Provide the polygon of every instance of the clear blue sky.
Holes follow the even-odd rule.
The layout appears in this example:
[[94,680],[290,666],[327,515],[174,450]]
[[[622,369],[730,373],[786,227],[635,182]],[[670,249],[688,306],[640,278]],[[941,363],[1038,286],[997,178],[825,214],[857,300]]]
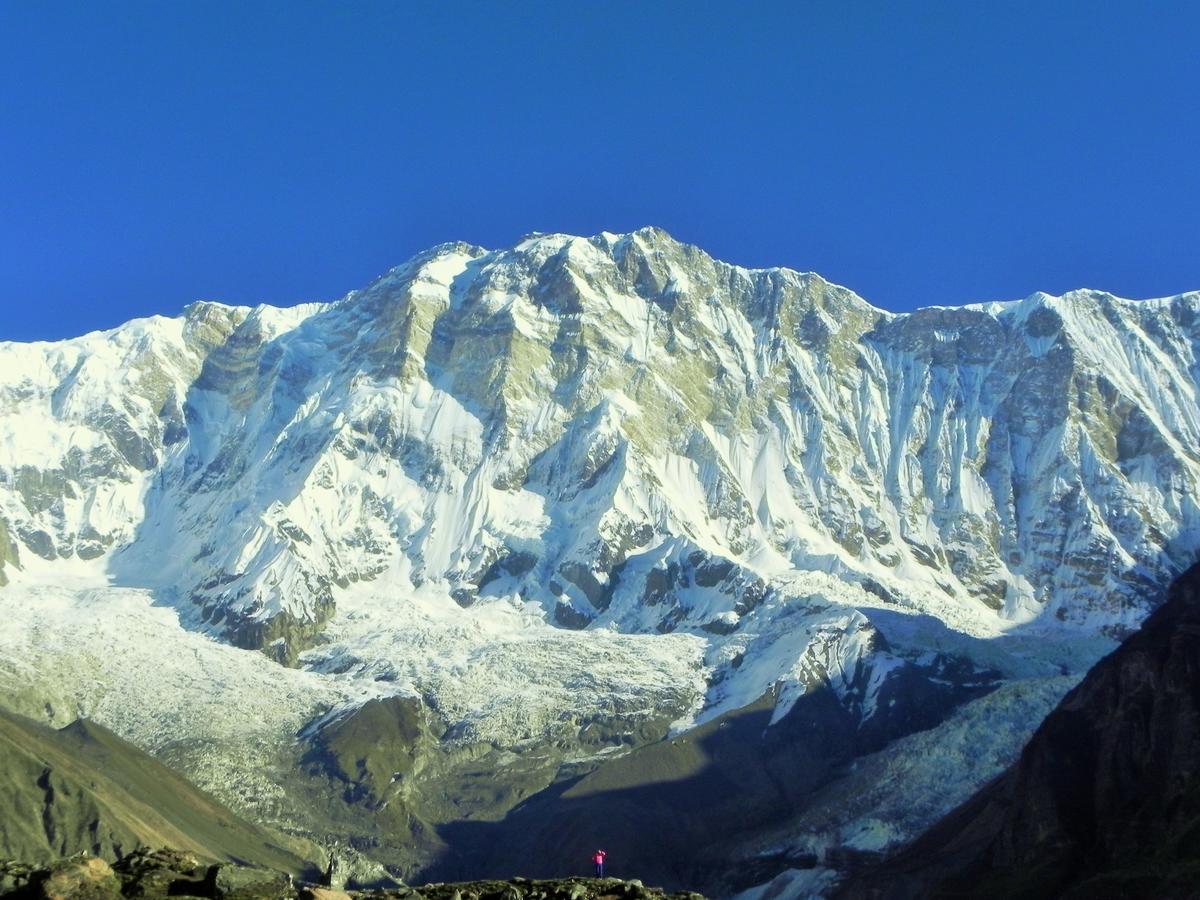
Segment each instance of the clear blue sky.
[[815,270],[891,310],[1090,286],[1141,298],[1200,288],[1200,16],[1194,3],[829,2],[269,3],[0,1],[0,339],[57,338],[156,312],[173,314],[193,298],[284,304],[339,296],[429,245],[453,238],[506,247],[531,230],[590,234],[656,224],[730,262]]

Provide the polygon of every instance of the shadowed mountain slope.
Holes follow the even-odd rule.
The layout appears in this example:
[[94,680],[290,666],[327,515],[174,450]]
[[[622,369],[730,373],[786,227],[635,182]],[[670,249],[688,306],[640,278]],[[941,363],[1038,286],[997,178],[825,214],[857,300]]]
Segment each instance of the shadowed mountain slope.
[[1142,629],[1094,667],[1037,730],[1017,764],[884,865],[851,880],[838,895],[847,898],[968,897],[1200,897],[1200,566],[1195,566],[1174,582],[1167,603],[1150,616]]

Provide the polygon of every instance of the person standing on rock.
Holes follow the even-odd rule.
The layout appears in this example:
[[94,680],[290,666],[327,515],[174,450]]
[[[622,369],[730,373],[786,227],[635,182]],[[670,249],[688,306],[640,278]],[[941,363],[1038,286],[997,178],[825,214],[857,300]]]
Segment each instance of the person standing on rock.
[[593,857],[593,862],[595,866],[595,874],[598,878],[604,876],[604,864],[606,855],[606,851],[602,849],[595,850]]

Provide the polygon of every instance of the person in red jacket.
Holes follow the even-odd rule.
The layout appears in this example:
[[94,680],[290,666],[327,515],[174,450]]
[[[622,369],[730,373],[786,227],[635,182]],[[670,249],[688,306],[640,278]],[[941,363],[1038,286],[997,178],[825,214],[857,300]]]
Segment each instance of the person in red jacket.
[[593,855],[592,860],[595,866],[595,873],[596,877],[603,877],[604,873],[604,864],[606,855],[606,851],[602,849],[597,849]]

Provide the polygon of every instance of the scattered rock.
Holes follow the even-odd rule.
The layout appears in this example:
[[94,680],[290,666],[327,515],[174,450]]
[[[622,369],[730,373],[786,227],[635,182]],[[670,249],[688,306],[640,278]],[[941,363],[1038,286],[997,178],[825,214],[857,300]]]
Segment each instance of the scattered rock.
[[123,895],[132,900],[165,900],[169,897],[189,896],[208,897],[211,893],[211,877],[215,866],[201,860],[193,854],[174,850],[152,850],[140,849],[118,861],[113,867],[121,881]]
[[703,900],[702,895],[691,893],[666,894],[661,888],[647,887],[639,880],[573,878],[542,880],[514,877],[507,881],[493,880],[457,883],[430,883],[417,890],[407,887],[344,890],[316,884],[295,885],[288,874],[264,868],[230,863],[213,863],[182,851],[138,849],[112,865],[97,857],[73,857],[43,868],[0,860],[0,897],[47,900],[153,900],[188,897],[197,900]]

